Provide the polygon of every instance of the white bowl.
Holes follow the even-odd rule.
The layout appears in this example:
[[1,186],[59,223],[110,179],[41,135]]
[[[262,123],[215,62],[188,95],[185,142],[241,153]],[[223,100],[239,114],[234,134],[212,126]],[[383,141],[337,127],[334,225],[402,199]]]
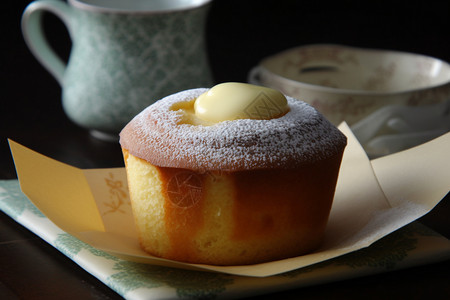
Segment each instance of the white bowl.
[[383,107],[388,105],[417,106],[437,104],[450,99],[450,65],[442,60],[422,55],[393,51],[365,49],[336,45],[321,44],[304,46],[287,50],[262,60],[249,74],[249,82],[275,88],[286,94],[311,104],[333,123],[338,124],[345,120],[350,126]]

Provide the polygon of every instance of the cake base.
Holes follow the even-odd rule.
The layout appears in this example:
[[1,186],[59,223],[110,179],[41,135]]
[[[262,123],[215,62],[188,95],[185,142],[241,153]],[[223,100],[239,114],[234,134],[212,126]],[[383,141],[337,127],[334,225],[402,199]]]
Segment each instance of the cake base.
[[141,245],[148,253],[160,257],[184,262],[219,265],[238,265],[253,264],[297,256],[310,252],[319,246],[324,234],[334,194],[341,158],[337,156],[295,169],[258,170],[229,172],[213,171],[201,173],[185,169],[158,167],[130,154],[124,149],[124,156],[127,169],[131,201]]

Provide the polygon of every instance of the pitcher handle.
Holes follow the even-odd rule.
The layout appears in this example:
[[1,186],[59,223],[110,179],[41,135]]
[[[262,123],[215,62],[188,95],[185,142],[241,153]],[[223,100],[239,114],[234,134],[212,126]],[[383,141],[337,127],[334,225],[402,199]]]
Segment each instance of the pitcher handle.
[[45,38],[42,26],[42,14],[45,12],[50,12],[57,16],[67,28],[70,36],[72,39],[72,33],[71,18],[72,10],[65,2],[53,0],[40,0],[30,3],[26,8],[22,16],[22,33],[27,45],[33,54],[38,60],[55,78],[62,87],[64,73],[66,68],[66,64],[56,53],[49,44]]

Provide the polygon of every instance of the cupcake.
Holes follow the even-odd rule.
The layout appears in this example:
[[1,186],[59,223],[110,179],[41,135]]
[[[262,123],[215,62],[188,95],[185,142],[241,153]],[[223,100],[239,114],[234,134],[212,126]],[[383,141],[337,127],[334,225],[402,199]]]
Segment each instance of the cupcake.
[[311,106],[272,89],[240,83],[224,83],[209,89],[200,88],[183,91],[159,100],[136,116],[119,134],[126,167],[132,207],[141,245],[144,250],[155,256],[189,263],[219,265],[237,265],[254,264],[302,255],[316,249],[322,241],[333,199],[341,161],[347,141],[344,135]]

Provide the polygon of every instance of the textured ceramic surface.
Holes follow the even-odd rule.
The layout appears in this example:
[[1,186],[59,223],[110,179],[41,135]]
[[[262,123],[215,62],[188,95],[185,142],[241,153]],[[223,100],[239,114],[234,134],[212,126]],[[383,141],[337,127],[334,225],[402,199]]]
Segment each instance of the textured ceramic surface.
[[344,121],[351,125],[384,106],[389,105],[405,105],[414,106],[435,104],[448,100],[450,96],[450,65],[438,59],[421,55],[391,51],[355,48],[337,45],[310,45],[287,50],[262,60],[259,65],[250,73],[250,82],[267,86],[278,89],[286,94],[310,103],[325,115],[334,125]]
[[[201,5],[190,9],[183,7],[169,11],[165,10],[130,12],[116,8],[114,12],[91,9],[92,5],[76,5],[79,1],[70,1],[71,7],[60,1],[42,1],[33,2],[26,10],[23,17],[23,30],[25,38],[33,52],[62,85],[63,95],[63,105],[66,113],[73,121],[83,127],[100,132],[117,134],[130,119],[153,102],[165,96],[181,90],[197,87],[207,87],[212,84],[210,72],[205,51],[204,32],[204,24],[209,5]],[[42,38],[42,33],[32,27],[43,11],[49,11],[59,16],[67,26],[72,40],[72,49],[67,66],[56,60],[52,51]]]

